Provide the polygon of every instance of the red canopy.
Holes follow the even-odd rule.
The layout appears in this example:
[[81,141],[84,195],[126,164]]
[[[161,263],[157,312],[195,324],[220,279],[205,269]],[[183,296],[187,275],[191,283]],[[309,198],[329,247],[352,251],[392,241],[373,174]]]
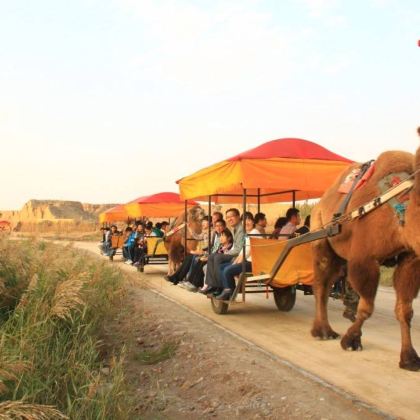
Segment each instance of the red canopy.
[[[179,194],[171,192],[163,192],[140,197],[126,204],[125,209],[130,217],[135,218],[146,216],[147,217],[170,217],[177,216],[184,211],[185,205],[185,201],[180,198]],[[187,201],[187,205],[198,205],[195,201]]]
[[126,204],[136,203],[140,204],[153,203],[171,203],[184,204],[184,200],[181,200],[180,196],[178,193],[170,192],[160,192],[162,193],[158,193],[147,196],[143,196],[131,201]]
[[295,138],[285,138],[281,139],[273,140],[254,148],[227,159],[229,161],[236,161],[244,159],[266,159],[277,158],[300,159],[311,159],[331,161],[338,161],[352,163],[352,161],[346,158],[332,152],[318,144],[307,140]]

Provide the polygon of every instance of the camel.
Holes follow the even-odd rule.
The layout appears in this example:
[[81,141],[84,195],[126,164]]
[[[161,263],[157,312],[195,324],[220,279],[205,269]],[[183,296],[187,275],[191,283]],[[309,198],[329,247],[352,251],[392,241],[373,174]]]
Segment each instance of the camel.
[[[173,274],[178,268],[182,262],[184,255],[184,238],[185,228],[181,228],[174,233],[165,238],[165,246],[168,252],[168,275]],[[192,238],[199,239],[199,235],[201,234],[201,222],[205,214],[203,209],[199,206],[195,206],[188,209],[187,214],[187,227],[188,231],[187,252],[196,248],[198,244],[198,240],[191,240]],[[175,220],[170,229],[170,231],[176,230],[179,227],[185,222],[185,214],[183,211]]]
[[[335,338],[339,336],[331,327],[328,320],[327,307],[329,292],[331,285],[337,277],[343,263],[348,262],[348,279],[352,287],[360,296],[356,318],[341,340],[341,347],[346,350],[362,350],[361,336],[363,323],[372,315],[380,275],[379,266],[393,259],[397,265],[393,280],[397,298],[395,309],[396,317],[400,324],[402,340],[399,366],[403,369],[415,371],[420,370],[420,360],[412,344],[410,332],[410,326],[413,315],[412,302],[419,292],[420,281],[420,147],[414,156],[410,153],[399,151],[390,151],[382,153],[376,160],[374,173],[364,186],[355,190],[347,207],[348,211],[354,210],[381,194],[378,185],[379,181],[390,174],[405,173],[414,176],[414,187],[410,190],[403,224],[390,204],[384,204],[362,217],[342,224],[342,232],[336,236],[314,242],[314,293],[316,301],[316,313],[311,332],[313,336],[323,339]],[[350,172],[359,165],[355,164],[343,173],[326,192],[312,212],[312,230],[316,230],[332,221],[342,202],[344,195],[337,192],[338,188]]]

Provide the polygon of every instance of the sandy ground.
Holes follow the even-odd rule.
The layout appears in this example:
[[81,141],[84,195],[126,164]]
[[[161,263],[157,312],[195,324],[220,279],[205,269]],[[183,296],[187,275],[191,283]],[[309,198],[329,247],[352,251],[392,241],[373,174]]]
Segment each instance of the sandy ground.
[[[201,295],[188,292],[165,281],[162,276],[165,271],[165,266],[147,266],[144,274],[139,274],[142,281],[154,290],[186,307],[250,342],[294,367],[315,380],[319,379],[377,408],[383,412],[399,418],[416,419],[420,418],[420,372],[407,372],[398,368],[400,341],[399,325],[394,317],[393,310],[395,298],[392,289],[382,288],[378,292],[375,315],[366,323],[363,338],[364,351],[360,352],[346,352],[341,350],[338,341],[319,341],[312,338],[309,333],[314,311],[313,296],[298,295],[296,305],[290,313],[282,313],[277,310],[271,297],[267,300],[264,295],[248,295],[246,304],[234,304],[226,315],[217,315],[211,309],[209,300]],[[350,324],[341,315],[343,307],[340,301],[331,301],[330,306],[330,318],[333,328],[343,334]],[[420,342],[420,328],[414,318],[413,327],[413,343]],[[78,247],[96,252],[96,245],[91,243],[76,243]],[[124,270],[135,271],[133,267],[116,263]],[[416,301],[414,307],[415,312],[420,311],[420,303]]]

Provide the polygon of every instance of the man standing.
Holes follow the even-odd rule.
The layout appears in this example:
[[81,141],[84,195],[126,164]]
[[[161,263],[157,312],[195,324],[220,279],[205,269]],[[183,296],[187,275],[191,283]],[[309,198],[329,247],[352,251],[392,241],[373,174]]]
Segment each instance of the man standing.
[[232,263],[233,258],[239,255],[244,246],[245,236],[238,209],[232,208],[226,211],[226,218],[227,224],[232,232],[233,236],[233,245],[231,249],[224,254],[210,254],[208,260],[207,267],[206,282],[208,286],[205,292],[206,294],[216,292],[223,289],[223,287],[220,276],[220,272],[224,265]]

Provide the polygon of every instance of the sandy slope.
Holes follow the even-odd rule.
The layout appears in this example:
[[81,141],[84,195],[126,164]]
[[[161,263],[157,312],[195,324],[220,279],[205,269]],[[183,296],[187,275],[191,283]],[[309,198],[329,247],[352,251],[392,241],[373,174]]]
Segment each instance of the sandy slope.
[[[216,315],[210,307],[210,301],[201,295],[188,292],[181,288],[168,284],[161,275],[165,271],[165,266],[146,266],[146,272],[142,276],[150,287],[173,299],[274,354],[371,404],[392,415],[408,419],[418,419],[420,415],[420,372],[407,372],[398,368],[400,341],[399,325],[394,317],[393,308],[395,298],[392,289],[381,288],[378,294],[375,313],[365,326],[363,338],[364,351],[360,352],[346,352],[341,349],[338,341],[319,341],[312,338],[309,333],[314,310],[313,297],[299,293],[294,309],[288,313],[278,312],[271,298],[266,300],[265,295],[248,295],[246,303],[232,306],[227,315]],[[330,305],[330,317],[333,328],[343,334],[350,324],[341,316],[342,304],[338,301],[332,301]],[[420,326],[414,318],[413,327],[413,343],[420,343]],[[95,251],[96,245],[91,243],[77,243],[77,247]],[[418,300],[414,304],[415,313],[420,313],[420,304]],[[131,266],[119,264],[123,269],[134,270]]]

